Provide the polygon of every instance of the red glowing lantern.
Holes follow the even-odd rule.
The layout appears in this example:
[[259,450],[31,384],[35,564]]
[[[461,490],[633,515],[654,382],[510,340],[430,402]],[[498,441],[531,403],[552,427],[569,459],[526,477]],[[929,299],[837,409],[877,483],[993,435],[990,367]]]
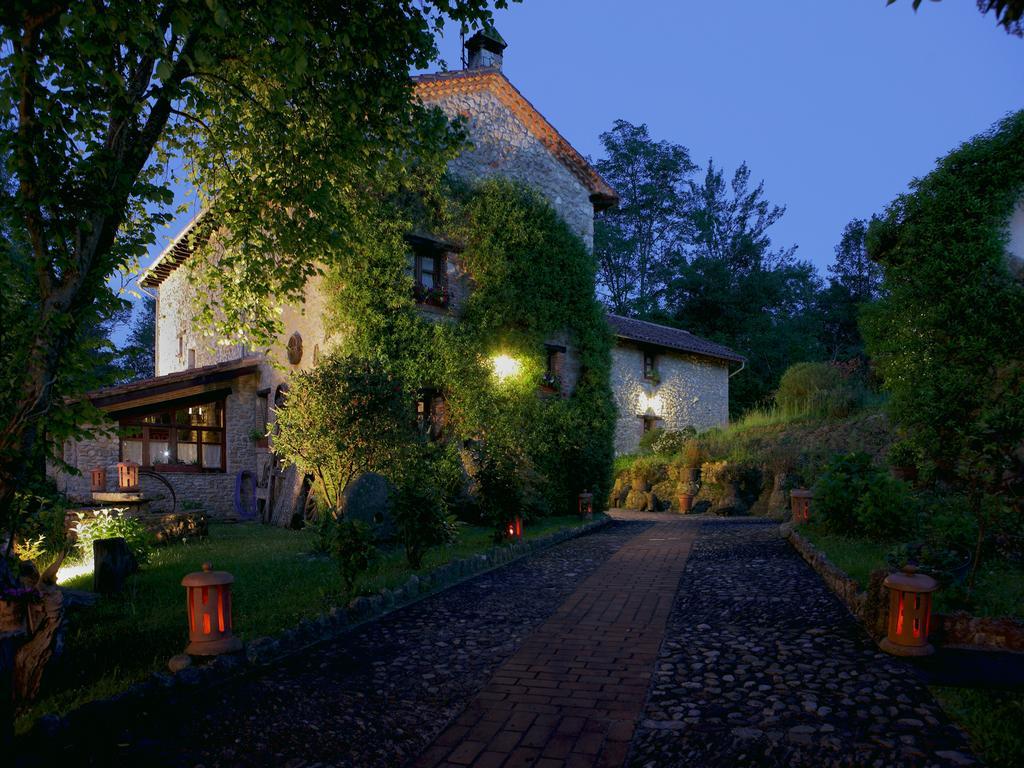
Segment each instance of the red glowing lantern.
[[118,487],[120,491],[137,491],[139,487],[138,473],[139,465],[132,462],[122,462],[117,464],[118,476]]
[[96,468],[91,471],[91,492],[102,492],[106,490],[107,474],[105,468]]
[[805,523],[809,521],[811,510],[811,506],[814,496],[813,491],[806,489],[792,489],[790,493],[792,516],[793,521],[799,523]]
[[211,563],[203,563],[202,571],[189,574],[181,581],[187,592],[187,611],[190,642],[185,651],[188,655],[209,656],[238,651],[242,646],[241,641],[232,635],[231,588],[234,578],[230,573],[223,571],[213,571]]
[[523,522],[522,517],[517,515],[507,525],[505,529],[506,539],[518,541],[523,539]]
[[930,615],[933,593],[938,587],[937,581],[929,576],[917,573],[915,565],[907,564],[900,572],[889,575],[883,583],[890,591],[890,598],[887,636],[879,642],[881,649],[891,654],[902,656],[924,656],[934,652],[934,648],[927,642],[930,626]]
[[593,513],[593,494],[584,489],[578,496],[578,509],[580,516],[586,519],[592,519]]

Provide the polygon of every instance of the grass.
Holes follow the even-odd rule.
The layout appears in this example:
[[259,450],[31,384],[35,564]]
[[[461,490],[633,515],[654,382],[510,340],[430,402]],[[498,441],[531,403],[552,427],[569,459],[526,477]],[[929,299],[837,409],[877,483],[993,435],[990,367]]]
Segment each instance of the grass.
[[[935,593],[934,604],[936,612],[950,612],[956,610],[966,610],[977,616],[1024,618],[1024,564],[990,556],[982,559],[972,592],[968,595],[964,587],[942,589]],[[862,589],[866,587],[870,573],[874,570],[888,568],[885,556],[899,542],[880,542],[865,538],[831,534],[811,524],[800,526],[799,532],[827,555],[830,561],[858,582]]]
[[[315,616],[344,601],[335,563],[328,556],[312,554],[316,541],[312,530],[295,531],[256,524],[212,524],[208,539],[157,549],[143,571],[129,579],[122,594],[100,600],[94,607],[71,610],[63,655],[48,668],[40,698],[18,716],[17,729],[24,733],[41,714],[64,713],[88,701],[113,695],[157,670],[165,669],[168,658],[182,651],[187,642],[184,589],[180,584],[182,577],[208,561],[217,569],[233,573],[234,630],[243,640],[274,634],[297,624],[300,619]],[[455,544],[427,552],[421,572],[494,546],[492,528],[463,525]],[[403,583],[411,573],[401,547],[379,557],[357,587],[361,592],[374,592]],[[577,515],[539,520],[526,526],[525,537],[531,539],[582,523]],[[70,588],[91,589],[91,573],[84,573],[62,584]]]
[[960,724],[969,734],[972,748],[985,764],[994,768],[1016,768],[1024,763],[1024,693],[1017,692],[933,686],[930,690],[951,718]]

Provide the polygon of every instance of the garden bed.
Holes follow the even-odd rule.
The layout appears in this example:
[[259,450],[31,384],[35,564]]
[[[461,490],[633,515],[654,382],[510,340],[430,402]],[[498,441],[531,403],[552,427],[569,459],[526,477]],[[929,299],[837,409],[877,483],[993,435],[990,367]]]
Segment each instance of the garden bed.
[[[344,601],[336,564],[327,556],[312,554],[316,539],[312,531],[295,531],[256,524],[213,524],[206,540],[156,550],[148,567],[128,581],[122,595],[103,599],[94,607],[71,613],[63,656],[48,671],[41,698],[19,716],[18,731],[25,732],[42,714],[62,714],[86,702],[116,694],[155,671],[165,670],[169,657],[181,652],[187,642],[181,577],[208,561],[236,576],[233,594],[235,632],[244,640],[273,635],[318,616]],[[484,553],[494,546],[492,529],[464,525],[455,544],[427,552],[420,574],[455,560]],[[359,582],[358,591],[367,594],[404,584],[412,573],[400,548],[381,556]],[[532,540],[580,526],[583,521],[575,516],[542,519],[526,527],[525,539]],[[61,586],[79,589],[91,588],[91,574],[81,574]]]

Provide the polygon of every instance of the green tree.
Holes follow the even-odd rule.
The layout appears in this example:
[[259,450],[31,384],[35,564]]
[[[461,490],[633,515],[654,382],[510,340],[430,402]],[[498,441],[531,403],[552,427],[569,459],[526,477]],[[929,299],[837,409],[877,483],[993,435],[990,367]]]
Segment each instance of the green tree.
[[1019,522],[1024,494],[1024,465],[1020,450],[1024,437],[1024,286],[1010,270],[1008,223],[1024,192],[1024,112],[1015,113],[944,157],[930,174],[911,183],[911,191],[897,198],[870,227],[867,241],[870,255],[883,265],[885,295],[865,311],[862,326],[867,348],[889,394],[889,405],[894,419],[947,481],[965,490],[979,522],[978,554],[985,535],[990,511],[1004,505],[1014,508]]
[[870,259],[866,246],[867,221],[863,219],[853,219],[845,227],[840,241],[835,250],[835,262],[829,266],[829,285],[820,295],[821,336],[826,356],[833,361],[846,360],[863,355],[863,342],[858,325],[858,316],[862,308],[879,297],[881,291],[882,277],[881,266]]
[[771,204],[764,196],[763,182],[750,189],[750,169],[742,163],[728,183],[722,170],[709,163],[702,183],[691,182],[689,215],[691,230],[686,251],[674,264],[662,320],[735,348],[748,358],[747,370],[731,382],[730,407],[734,413],[767,401],[784,371],[794,362],[818,359],[821,353],[817,339],[816,296],[820,284],[811,264],[795,259],[795,247],[773,248],[768,229],[782,217],[785,208]]
[[136,308],[137,314],[133,317],[124,346],[119,351],[117,360],[120,381],[130,381],[152,377],[155,373],[154,365],[156,314],[156,300],[147,294]]
[[600,135],[606,156],[596,162],[596,168],[620,195],[620,205],[600,213],[595,222],[595,251],[599,267],[599,291],[614,312],[625,315],[650,313],[655,310],[663,293],[671,260],[682,248],[687,230],[688,179],[696,169],[685,146],[651,139],[646,125],[634,125],[624,120],[617,120],[611,130]]
[[10,532],[12,496],[47,453],[82,422],[67,404],[91,384],[80,349],[85,331],[111,315],[121,301],[107,281],[117,270],[132,271],[154,238],[154,227],[169,220],[176,159],[186,157],[182,180],[191,185],[208,211],[211,239],[197,242],[196,268],[218,262],[206,272],[210,296],[221,297],[216,316],[220,332],[268,338],[276,328],[274,301],[296,297],[318,266],[345,259],[347,241],[378,195],[394,194],[441,167],[462,139],[437,110],[429,111],[412,97],[408,69],[426,67],[438,56],[434,36],[446,18],[474,26],[489,18],[487,0],[358,0],[348,3],[302,0],[152,0],[114,4],[93,0],[72,4],[15,0],[0,10],[0,90],[7,107],[0,122],[0,156],[7,158],[12,189],[3,193],[0,227],[11,236],[2,250],[3,298],[4,325],[0,425],[0,522]]
[[305,474],[313,475],[317,482],[317,489],[338,518],[343,516],[346,490],[353,479],[365,472],[389,473],[393,468],[400,467],[415,437],[411,409],[399,382],[375,362],[345,357],[335,352],[326,356],[311,370],[294,373],[286,406],[278,412],[276,425],[279,430],[274,439],[275,451]]
[[[1024,0],[976,0],[978,9],[983,15],[994,12],[998,25],[1003,27],[1007,33],[1020,37],[1024,35]],[[923,0],[912,0],[915,12],[920,6]],[[893,5],[898,0],[887,0],[887,5]]]

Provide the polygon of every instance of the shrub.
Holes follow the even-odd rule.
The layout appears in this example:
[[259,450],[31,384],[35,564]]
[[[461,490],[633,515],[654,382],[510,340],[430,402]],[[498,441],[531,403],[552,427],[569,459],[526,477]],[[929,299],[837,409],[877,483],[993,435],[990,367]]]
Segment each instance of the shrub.
[[870,457],[863,453],[852,453],[833,458],[816,484],[814,506],[825,527],[834,533],[866,536],[873,539],[887,540],[914,535],[917,528],[918,506],[907,485],[873,464]]
[[645,456],[637,459],[630,467],[630,479],[644,483],[647,487],[655,485],[668,479],[668,462],[664,457],[654,456]]
[[663,428],[655,428],[642,434],[638,446],[639,452],[644,455],[654,453],[653,443],[657,440],[661,438],[665,431]]
[[430,548],[452,542],[456,533],[456,522],[449,514],[443,491],[435,482],[437,471],[433,465],[434,451],[426,445],[420,452],[419,461],[414,462],[410,471],[403,477],[392,496],[393,512],[409,565],[418,570],[422,564],[423,557]]
[[352,595],[358,577],[366,571],[377,554],[369,527],[360,521],[338,520],[328,513],[323,516],[332,522],[328,523],[331,534],[331,552],[336,561],[344,590],[346,595]]
[[863,394],[858,386],[844,376],[841,370],[832,364],[804,362],[789,367],[782,376],[775,396],[776,404],[785,413],[835,417],[846,417],[863,403]]
[[858,530],[857,508],[877,470],[873,466],[870,456],[864,453],[856,452],[835,457],[829,462],[814,488],[815,495],[814,502],[815,513],[820,516],[825,527],[836,533],[852,535]]
[[495,444],[486,445],[482,443],[476,446],[476,474],[478,503],[485,518],[495,529],[495,540],[501,540],[506,525],[515,517],[523,514],[526,495],[527,475],[525,471],[526,457],[515,449]]
[[696,438],[696,429],[690,425],[680,430],[653,430],[646,435],[657,433],[656,437],[648,443],[653,453],[660,455],[674,455],[684,450],[686,444]]
[[681,453],[683,464],[688,467],[695,468],[700,467],[706,457],[705,453],[697,439],[694,437],[687,440],[683,446]]
[[125,515],[123,510],[113,510],[103,509],[96,512],[94,517],[90,519],[83,513],[78,513],[79,521],[74,527],[77,554],[84,559],[91,559],[93,551],[92,545],[94,540],[120,537],[125,539],[129,549],[140,564],[148,562],[154,545],[153,538],[140,519]]
[[865,490],[858,503],[855,513],[860,533],[870,538],[878,540],[891,540],[912,535],[917,529],[917,508],[916,501],[911,494],[907,484],[882,471],[876,470],[870,476]]

